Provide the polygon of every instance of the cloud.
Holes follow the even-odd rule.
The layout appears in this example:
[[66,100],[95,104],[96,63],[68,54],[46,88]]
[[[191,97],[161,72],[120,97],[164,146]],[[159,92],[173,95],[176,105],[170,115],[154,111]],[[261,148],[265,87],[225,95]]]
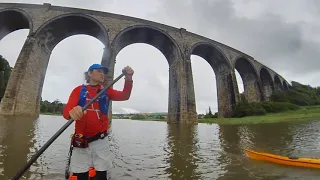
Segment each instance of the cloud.
[[[307,11],[299,11],[308,9],[312,5],[312,1],[276,1],[241,1],[219,0],[210,1],[206,0],[192,1],[182,6],[175,6],[178,4],[183,4],[183,0],[175,1],[164,0],[158,11],[154,16],[160,18],[167,23],[174,24],[178,27],[187,26],[187,30],[201,34],[218,41],[226,44],[251,55],[261,62],[265,64],[286,77],[297,77],[309,73],[318,73],[318,67],[320,63],[317,59],[320,55],[320,51],[318,50],[319,38],[314,38],[315,32],[319,32],[319,24],[317,18]],[[260,11],[250,14],[255,8],[258,8]],[[283,5],[287,5],[285,6],[292,11],[284,10]],[[280,13],[278,7],[285,12]],[[242,12],[247,15],[239,16]],[[300,18],[305,16],[305,20]],[[292,20],[297,17],[296,21]]]
[[[276,1],[262,0],[258,1],[252,0],[173,0],[143,0],[138,3],[134,1],[124,0],[111,1],[97,0],[93,3],[82,0],[53,0],[49,1],[35,0],[21,0],[15,2],[40,4],[47,3],[55,5],[89,9],[115,13],[151,20],[179,28],[183,27],[192,32],[202,35],[233,47],[250,55],[282,75],[288,80],[295,80],[315,86],[320,85],[318,78],[320,74],[317,70],[320,64],[319,58],[319,38],[320,22],[317,21],[319,14],[320,1],[296,1],[288,0]],[[161,52],[152,46],[144,44],[134,44],[123,49],[118,55],[116,61],[115,76],[119,75],[123,66],[130,65],[135,70],[133,91],[129,101],[113,103],[114,112],[120,113],[137,111],[142,112],[167,111],[168,106],[169,74],[169,69],[167,61]],[[43,90],[42,97],[50,101],[57,99],[66,102],[70,93],[74,87],[84,82],[83,73],[90,64],[100,62],[103,51],[103,45],[98,39],[84,35],[76,35],[68,38],[58,44],[51,54]],[[192,67],[194,79],[197,109],[198,113],[204,113],[211,106],[212,111],[217,111],[216,85],[214,72],[202,58],[192,55]],[[10,65],[13,66],[17,58],[28,33],[28,30],[20,30],[10,34],[0,41],[0,54],[9,60]],[[114,85],[115,89],[122,90],[124,80],[120,81]],[[237,75],[238,83],[242,83],[241,78]],[[243,92],[243,85],[239,84],[239,89]]]

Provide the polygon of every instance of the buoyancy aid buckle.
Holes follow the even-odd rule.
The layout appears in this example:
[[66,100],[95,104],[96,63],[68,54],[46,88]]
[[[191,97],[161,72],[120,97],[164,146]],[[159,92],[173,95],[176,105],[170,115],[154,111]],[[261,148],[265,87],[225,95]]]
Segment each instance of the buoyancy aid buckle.
[[87,148],[89,143],[88,139],[84,138],[85,137],[81,134],[74,134],[72,137],[72,146],[74,147],[83,148]]
[[75,134],[76,139],[77,138],[80,138],[84,136],[81,134]]

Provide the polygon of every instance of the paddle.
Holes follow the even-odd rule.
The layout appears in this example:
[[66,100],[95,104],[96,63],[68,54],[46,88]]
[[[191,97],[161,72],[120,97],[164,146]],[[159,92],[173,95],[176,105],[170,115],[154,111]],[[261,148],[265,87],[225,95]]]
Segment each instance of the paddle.
[[[23,168],[21,168],[19,172],[14,176],[12,180],[18,180],[27,170],[48,147],[52,144],[55,140],[66,128],[72,124],[74,120],[71,119],[51,137],[37,153],[31,158]],[[125,72],[121,72],[123,73],[117,77],[109,86],[104,88],[92,99],[83,107],[83,111],[87,109],[101,94],[109,88],[115,83],[122,77],[125,75]]]

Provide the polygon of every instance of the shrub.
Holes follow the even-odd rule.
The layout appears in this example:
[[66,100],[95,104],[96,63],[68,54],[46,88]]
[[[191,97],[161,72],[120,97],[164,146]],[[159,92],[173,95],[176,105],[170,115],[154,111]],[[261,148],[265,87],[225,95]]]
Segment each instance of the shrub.
[[285,102],[263,102],[261,103],[263,107],[266,111],[268,113],[274,113],[286,111],[291,110],[296,110],[300,108],[299,106],[291,103]]
[[266,114],[266,111],[261,104],[261,103],[248,103],[242,104],[244,103],[238,103],[235,108],[233,113],[233,117],[241,117],[257,115],[262,115]]
[[[233,117],[239,117],[263,115],[267,113],[276,113],[291,110],[296,110],[300,108],[299,106],[291,103],[285,102],[257,102],[249,103],[242,99],[236,106],[233,112]],[[240,98],[244,98],[243,96]]]
[[320,87],[318,87],[314,88],[308,85],[304,85],[294,81],[292,81],[292,85],[289,90],[285,91],[280,90],[274,91],[270,97],[271,102],[286,102],[298,105],[298,106],[302,106],[319,105],[320,103]]

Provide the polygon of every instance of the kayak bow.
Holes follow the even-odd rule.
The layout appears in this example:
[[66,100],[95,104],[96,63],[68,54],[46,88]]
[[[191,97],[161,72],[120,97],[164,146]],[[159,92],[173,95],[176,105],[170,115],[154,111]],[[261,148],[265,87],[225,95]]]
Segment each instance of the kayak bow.
[[282,156],[273,154],[260,152],[256,152],[251,150],[245,149],[245,151],[248,157],[252,158],[252,159],[264,161],[271,162],[278,164],[293,166],[303,167],[316,168],[320,168],[320,159],[316,158],[289,157]]

